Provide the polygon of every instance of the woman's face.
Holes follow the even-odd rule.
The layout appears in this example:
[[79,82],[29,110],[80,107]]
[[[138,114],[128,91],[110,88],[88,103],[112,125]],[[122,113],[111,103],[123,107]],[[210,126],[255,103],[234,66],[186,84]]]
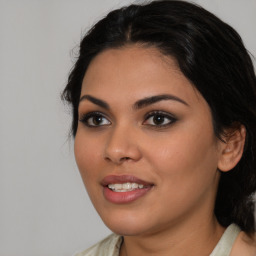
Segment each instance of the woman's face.
[[220,142],[214,134],[211,115],[209,107],[205,100],[184,76],[171,58],[163,57],[157,49],[130,46],[124,48],[107,50],[98,55],[91,63],[85,75],[82,86],[79,108],[79,120],[77,132],[75,139],[75,156],[83,180],[91,200],[99,214],[107,226],[115,232],[124,235],[147,235],[181,225],[212,218],[214,203],[219,177],[217,167],[221,150]]

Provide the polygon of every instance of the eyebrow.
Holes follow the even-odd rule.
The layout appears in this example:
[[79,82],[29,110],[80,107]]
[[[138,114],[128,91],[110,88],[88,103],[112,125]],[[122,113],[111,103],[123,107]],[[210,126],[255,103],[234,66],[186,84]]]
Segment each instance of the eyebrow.
[[87,100],[105,109],[109,110],[110,108],[109,104],[106,102],[100,99],[94,97],[90,95],[84,95],[80,98],[79,103],[82,101]]
[[[189,106],[189,104],[176,96],[169,94],[164,94],[160,95],[157,95],[149,97],[144,98],[135,102],[135,103],[133,106],[134,109],[140,109],[163,100],[171,100],[176,101],[183,104],[187,106]],[[84,95],[80,98],[79,102],[86,100],[90,101],[90,102],[103,108],[109,110],[110,108],[109,104],[103,100],[96,98],[90,95]]]
[[160,101],[167,100],[171,100],[176,101],[183,104],[187,106],[189,106],[189,104],[183,100],[179,98],[176,96],[168,94],[164,94],[162,95],[158,95],[149,97],[139,100],[136,103],[135,101],[134,108],[136,109],[140,109],[149,105],[156,103]]

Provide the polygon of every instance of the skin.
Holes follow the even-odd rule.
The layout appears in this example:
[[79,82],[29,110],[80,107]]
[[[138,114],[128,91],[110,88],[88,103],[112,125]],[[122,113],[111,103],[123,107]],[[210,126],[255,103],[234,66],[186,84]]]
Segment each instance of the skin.
[[[95,57],[89,66],[83,81],[79,109],[79,122],[75,142],[75,156],[83,181],[94,206],[104,222],[113,232],[125,236],[120,252],[120,256],[129,255],[187,255],[188,250],[193,255],[209,255],[219,240],[225,229],[219,225],[213,213],[215,199],[220,173],[217,168],[227,171],[238,162],[242,154],[243,142],[242,138],[245,134],[242,129],[234,143],[226,144],[216,138],[213,129],[211,112],[208,105],[202,96],[181,73],[173,59],[162,56],[156,48],[144,48],[134,45],[116,49],[106,50]],[[114,204],[104,198],[101,180],[108,175],[133,175],[154,185],[146,195],[132,202],[124,204]],[[138,108],[134,107],[135,102],[145,98],[164,94],[172,95],[179,98],[182,102],[170,99],[161,101]],[[153,111],[161,111],[165,113],[161,116],[164,125],[155,124],[153,117],[148,118],[147,114]],[[99,112],[102,118],[97,124],[95,116],[85,119],[83,116],[93,111]],[[109,105],[109,109],[90,100],[84,95],[89,95],[102,101]],[[176,121],[168,117],[175,116]]]
[[256,256],[256,234],[252,235],[254,236],[249,236],[244,232],[240,232],[239,236],[237,238],[230,254],[230,256],[238,256],[242,255],[249,256]]

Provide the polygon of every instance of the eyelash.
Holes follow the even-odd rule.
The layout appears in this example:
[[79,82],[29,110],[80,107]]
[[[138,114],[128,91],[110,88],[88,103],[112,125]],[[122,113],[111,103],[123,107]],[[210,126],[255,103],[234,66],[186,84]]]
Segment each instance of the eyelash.
[[[148,126],[150,126],[157,129],[158,128],[163,128],[167,127],[171,125],[178,120],[176,118],[168,113],[161,111],[153,111],[145,115],[143,123],[144,124]],[[82,115],[80,119],[78,120],[88,127],[93,128],[98,128],[104,126],[110,125],[111,123],[105,115],[100,112],[89,112],[89,113]],[[165,124],[146,124],[146,122],[152,118],[157,117],[157,116],[163,119],[164,123]],[[103,122],[107,122],[107,124],[92,124],[92,122],[94,122],[96,117],[101,118],[102,121],[103,119]],[[167,123],[166,124],[166,119],[168,119]],[[153,120],[152,120],[153,122],[155,121]]]
[[[111,122],[100,112],[91,112],[86,114],[85,114],[80,117],[82,118],[79,118],[79,121],[86,125],[87,127],[94,128],[105,126],[111,124]],[[110,123],[101,125],[99,124],[100,125],[94,124],[95,125],[90,124],[90,119],[96,118],[97,117],[106,119],[106,120]],[[94,120],[95,122],[95,119]]]
[[[154,124],[146,124],[148,125],[155,128],[163,128],[167,127],[171,125],[177,121],[177,118],[176,118],[172,115],[163,111],[153,111],[149,113],[144,117],[145,121],[142,123],[144,124],[151,118],[157,117],[157,116],[165,119],[164,121],[165,123],[163,124],[158,124],[160,125]],[[166,123],[166,119],[168,119],[167,123]]]

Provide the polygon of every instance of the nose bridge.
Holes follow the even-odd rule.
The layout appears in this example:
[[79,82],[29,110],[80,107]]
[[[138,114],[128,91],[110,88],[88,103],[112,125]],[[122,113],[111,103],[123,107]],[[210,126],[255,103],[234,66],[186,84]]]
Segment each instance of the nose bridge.
[[141,152],[140,152],[138,140],[136,141],[135,136],[136,138],[136,129],[130,126],[124,124],[115,126],[110,133],[105,148],[105,158],[112,161],[116,163],[120,163],[125,160],[131,160],[138,161],[141,156]]

